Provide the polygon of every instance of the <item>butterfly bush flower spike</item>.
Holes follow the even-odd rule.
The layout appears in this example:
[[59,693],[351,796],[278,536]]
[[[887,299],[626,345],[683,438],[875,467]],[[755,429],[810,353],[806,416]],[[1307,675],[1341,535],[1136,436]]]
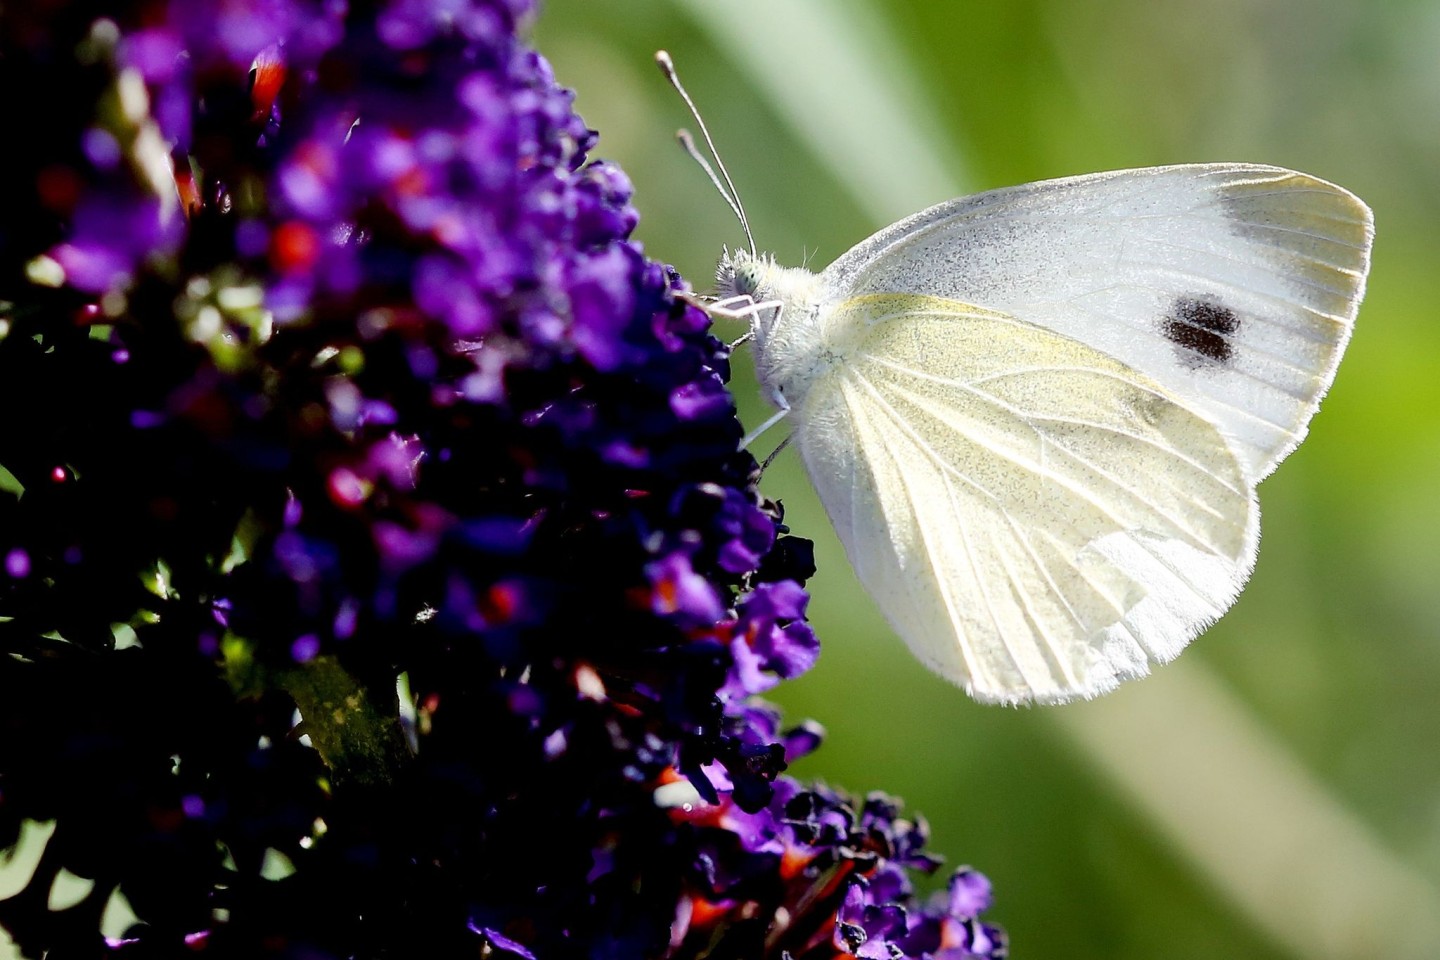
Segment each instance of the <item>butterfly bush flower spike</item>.
[[[1004,938],[981,920],[989,885],[965,870],[929,899],[913,890],[909,873],[935,871],[923,825],[881,794],[860,799],[793,779],[786,768],[820,744],[815,724],[788,725],[756,696],[810,669],[819,648],[805,617],[811,545],[784,532],[778,507],[762,498],[728,391],[728,354],[673,272],[628,240],[637,218],[624,172],[591,156],[596,142],[542,57],[518,38],[532,7],[524,0],[60,3],[9,7],[0,52],[5,127],[28,138],[2,182],[0,365],[0,693],[0,848],[24,842],[39,859],[29,883],[0,902],[0,923],[24,955],[619,958],[1003,957]],[[93,882],[77,903],[51,910],[51,884],[64,871]]]

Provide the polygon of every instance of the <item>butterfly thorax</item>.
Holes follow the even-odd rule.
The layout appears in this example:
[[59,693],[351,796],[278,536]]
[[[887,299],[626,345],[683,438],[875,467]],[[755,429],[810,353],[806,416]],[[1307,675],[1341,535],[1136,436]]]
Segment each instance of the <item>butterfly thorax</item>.
[[[750,313],[757,375],[767,399],[780,408],[799,405],[814,378],[828,363],[818,325],[824,308],[823,288],[818,276],[802,268],[780,267],[771,256],[739,251],[725,252],[717,268],[717,295],[722,299],[746,297],[755,309]],[[746,303],[730,306],[745,311]]]

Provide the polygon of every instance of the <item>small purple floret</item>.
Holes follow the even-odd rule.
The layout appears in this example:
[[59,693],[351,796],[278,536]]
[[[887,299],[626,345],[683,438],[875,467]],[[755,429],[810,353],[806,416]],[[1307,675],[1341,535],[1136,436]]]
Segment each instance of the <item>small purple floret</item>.
[[31,563],[29,555],[24,549],[14,548],[7,553],[5,559],[5,570],[10,577],[17,579],[23,579],[29,575],[31,568]]

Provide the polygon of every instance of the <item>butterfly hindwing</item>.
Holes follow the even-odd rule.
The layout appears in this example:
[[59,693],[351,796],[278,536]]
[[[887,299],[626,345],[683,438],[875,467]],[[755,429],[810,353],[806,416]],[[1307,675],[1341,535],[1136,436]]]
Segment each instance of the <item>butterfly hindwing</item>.
[[1258,520],[1252,486],[1230,443],[1200,414],[1150,378],[1086,345],[1005,314],[930,296],[867,295],[844,302],[830,318],[835,368],[811,387],[793,421],[799,451],[859,576],[898,632],[925,663],[988,702],[1057,701],[1104,692],[1126,677],[1145,673],[1150,660],[1168,660],[1231,603],[1254,563]]
[[1230,439],[1250,480],[1263,479],[1302,438],[1346,344],[1364,287],[1373,228],[1369,208],[1348,192],[1324,181],[1281,168],[1244,164],[1200,164],[1123,171],[1028,184],[946,202],[888,227],[849,251],[820,275],[821,286],[839,301],[869,294],[905,293],[959,300],[1004,313],[1078,340],[1150,377],[1206,414]]

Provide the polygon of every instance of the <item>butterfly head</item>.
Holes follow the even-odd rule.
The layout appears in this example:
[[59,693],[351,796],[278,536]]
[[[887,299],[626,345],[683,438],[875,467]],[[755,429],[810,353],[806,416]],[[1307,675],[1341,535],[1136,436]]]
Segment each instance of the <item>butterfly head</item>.
[[716,284],[717,296],[720,300],[747,297],[757,302],[770,298],[762,291],[766,285],[766,277],[778,268],[772,256],[767,254],[753,254],[744,250],[731,251],[724,249],[716,271]]
[[820,342],[813,333],[825,299],[821,278],[805,269],[779,266],[771,255],[725,250],[717,268],[716,294],[719,304],[750,317],[757,373],[768,398],[783,409],[802,396],[814,374]]
[[772,255],[754,253],[744,250],[732,250],[724,249],[716,271],[716,298],[719,304],[748,317],[753,335],[758,343],[763,344],[787,305],[783,279],[786,270],[776,263]]
[[[718,300],[736,302],[747,299],[758,308],[754,313],[758,333],[779,320],[777,306],[787,314],[806,309],[819,293],[816,275],[805,269],[779,266],[772,255],[727,249],[722,254],[716,273],[716,296]],[[744,309],[743,302],[738,309]]]

